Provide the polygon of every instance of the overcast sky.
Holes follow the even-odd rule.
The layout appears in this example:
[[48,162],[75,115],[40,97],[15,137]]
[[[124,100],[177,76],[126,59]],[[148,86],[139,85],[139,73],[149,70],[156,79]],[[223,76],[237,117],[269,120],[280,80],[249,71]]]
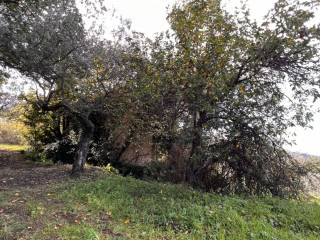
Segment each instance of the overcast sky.
[[[166,20],[167,11],[167,7],[174,4],[175,0],[104,0],[107,7],[116,9],[118,14],[132,21],[132,29],[144,33],[149,37],[153,37],[155,33],[167,30],[169,26]],[[299,128],[293,129],[297,134],[296,139],[296,146],[290,147],[290,150],[317,155],[320,155],[320,141],[318,140],[320,136],[320,114],[316,114],[313,124],[313,130]],[[272,7],[275,1],[276,0],[248,0],[248,4],[250,8],[251,15],[259,21]],[[224,0],[223,3],[229,10],[233,9],[240,1],[238,0]],[[318,107],[320,107],[320,103],[318,103]]]
[[[144,33],[150,37],[152,37],[155,33],[167,30],[169,26],[166,20],[167,12],[167,7],[172,6],[175,2],[179,2],[179,0],[104,0],[108,8],[115,8],[120,15],[131,20],[133,29]],[[275,0],[248,0],[248,4],[250,7],[252,16],[258,20],[267,13],[269,9],[273,6]],[[236,6],[239,6],[240,0],[223,0],[223,4],[225,5],[227,9],[232,9]]]

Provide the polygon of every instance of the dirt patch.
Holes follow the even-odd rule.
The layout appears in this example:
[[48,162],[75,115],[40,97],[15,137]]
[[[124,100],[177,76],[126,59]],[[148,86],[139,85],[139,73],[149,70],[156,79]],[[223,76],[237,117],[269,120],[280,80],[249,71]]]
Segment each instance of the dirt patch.
[[[53,224],[53,231],[57,231],[64,226],[70,224],[74,224],[87,223],[95,226],[102,221],[105,225],[103,234],[110,236],[120,236],[107,227],[110,219],[104,216],[99,217],[87,215],[80,211],[76,214],[67,209],[62,201],[55,198],[55,191],[51,192],[52,187],[58,186],[60,183],[64,183],[76,181],[88,181],[99,178],[103,173],[101,169],[96,167],[86,167],[85,172],[76,180],[70,176],[71,165],[52,165],[50,166],[28,161],[25,158],[23,154],[16,152],[0,151],[0,239],[30,239],[35,234],[41,233],[47,227],[48,223]],[[52,238],[48,236],[44,239],[59,239],[53,234]]]
[[[22,187],[35,187],[33,186],[52,184],[67,181],[71,179],[70,175],[71,165],[62,165],[44,166],[38,163],[36,163],[25,160],[24,155],[18,152],[12,152],[0,151],[0,191],[18,189]],[[99,168],[91,167],[86,169],[85,173],[79,178],[84,179],[93,179],[97,177],[101,171]]]

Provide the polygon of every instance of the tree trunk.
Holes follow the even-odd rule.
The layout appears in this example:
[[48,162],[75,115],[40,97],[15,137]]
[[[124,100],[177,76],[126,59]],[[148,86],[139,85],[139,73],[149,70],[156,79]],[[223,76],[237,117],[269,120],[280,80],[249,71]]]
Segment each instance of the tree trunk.
[[196,112],[194,115],[194,121],[192,133],[192,142],[190,154],[190,159],[192,158],[194,154],[196,154],[200,147],[201,146],[202,136],[203,125],[206,121],[206,113],[204,112]]
[[207,117],[205,112],[202,111],[198,112],[196,111],[194,115],[194,121],[192,135],[192,143],[190,152],[188,165],[186,177],[185,181],[191,183],[195,181],[196,175],[195,177],[196,171],[196,169],[200,166],[195,166],[192,157],[201,151],[202,133],[203,129],[203,125],[206,121]]
[[78,176],[83,172],[89,149],[89,144],[91,139],[93,135],[94,128],[94,124],[88,119],[82,119],[81,122],[82,128],[80,136],[80,138],[78,146],[78,150],[76,158],[74,161],[72,169],[71,175],[76,176]]

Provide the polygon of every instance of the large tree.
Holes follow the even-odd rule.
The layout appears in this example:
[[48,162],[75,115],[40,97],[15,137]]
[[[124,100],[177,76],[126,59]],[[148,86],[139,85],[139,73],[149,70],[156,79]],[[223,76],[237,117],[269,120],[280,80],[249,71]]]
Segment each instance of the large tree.
[[[79,12],[77,2],[68,0],[42,1],[30,1],[3,2],[0,6],[0,40],[0,64],[18,71],[36,85],[36,104],[41,111],[64,111],[73,117],[80,127],[77,158],[74,162],[72,171],[75,175],[82,171],[88,152],[89,142],[93,135],[94,127],[91,117],[95,112],[103,112],[109,96],[109,92],[117,86],[126,72],[123,68],[121,72],[120,58],[123,51],[120,47],[116,48],[114,43],[101,39],[99,33],[93,29],[87,30],[84,25],[84,15]],[[103,6],[96,6],[94,2],[82,1],[82,4],[87,4],[93,9],[99,7],[104,10]]]
[[168,17],[172,30],[171,36],[162,35],[151,45],[151,59],[153,70],[146,91],[150,91],[155,106],[154,113],[160,108],[164,111],[156,114],[171,122],[164,125],[162,136],[170,139],[168,148],[176,148],[176,143],[183,144],[188,153],[186,168],[182,181],[188,181],[196,184],[205,181],[208,188],[223,191],[271,192],[275,194],[281,194],[297,183],[299,170],[283,148],[287,142],[287,128],[298,125],[306,126],[313,116],[308,104],[319,97],[320,73],[319,45],[320,35],[320,28],[315,15],[319,5],[319,1],[293,1],[279,0],[260,24],[250,18],[249,12],[245,6],[233,14],[226,11],[219,0],[186,0],[174,6]]

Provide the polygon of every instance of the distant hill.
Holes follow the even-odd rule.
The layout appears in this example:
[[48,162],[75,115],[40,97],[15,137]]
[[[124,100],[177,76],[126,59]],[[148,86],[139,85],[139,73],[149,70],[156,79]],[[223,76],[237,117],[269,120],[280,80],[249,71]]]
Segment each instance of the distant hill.
[[306,153],[292,152],[289,154],[294,158],[298,160],[300,162],[304,164],[305,163],[313,163],[320,162],[320,156],[312,155]]

